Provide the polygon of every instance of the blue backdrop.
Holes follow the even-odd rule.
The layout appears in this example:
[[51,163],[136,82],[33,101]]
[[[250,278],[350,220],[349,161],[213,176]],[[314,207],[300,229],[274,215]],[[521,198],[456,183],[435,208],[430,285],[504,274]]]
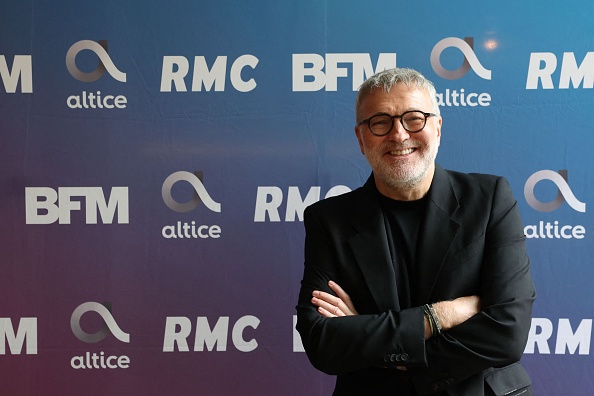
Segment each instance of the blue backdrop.
[[594,167],[591,157],[594,66],[594,4],[586,1],[545,2],[399,1],[136,1],[68,2],[27,0],[0,4],[0,353],[0,393],[13,395],[62,394],[226,395],[329,395],[335,380],[310,367],[294,328],[294,312],[303,264],[302,209],[314,201],[361,186],[371,172],[353,134],[355,88],[368,76],[387,67],[413,67],[435,82],[444,120],[439,162],[446,169],[501,174],[509,179],[522,213],[538,296],[524,360],[538,395],[588,395],[594,385],[591,343],[594,304],[590,204],[594,197],[590,182]]

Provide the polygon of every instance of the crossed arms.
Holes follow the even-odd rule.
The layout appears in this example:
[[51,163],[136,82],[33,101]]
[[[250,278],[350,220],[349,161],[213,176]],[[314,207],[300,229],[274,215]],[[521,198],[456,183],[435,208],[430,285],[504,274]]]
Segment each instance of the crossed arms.
[[305,269],[298,305],[298,330],[309,358],[314,367],[329,374],[343,375],[367,368],[407,369],[417,389],[421,390],[433,380],[447,376],[457,383],[490,367],[501,367],[519,361],[524,349],[531,320],[531,308],[535,295],[525,249],[525,240],[516,202],[505,179],[497,179],[488,202],[481,202],[482,208],[467,215],[459,213],[461,227],[454,241],[453,253],[445,258],[430,300],[444,332],[438,336],[433,336],[421,306],[404,309],[384,309],[376,304],[374,288],[382,288],[382,284],[369,284],[360,271],[359,256],[355,257],[347,241],[353,233],[351,225],[340,219],[343,210],[352,210],[352,206],[338,202],[343,208],[336,211],[326,204],[310,206],[305,213],[306,240]]
[[[443,301],[432,304],[438,317],[442,331],[447,331],[469,319],[480,311],[480,300],[479,296],[475,295],[471,296],[460,297],[450,301]],[[328,285],[335,295],[322,291],[314,290],[311,300],[312,304],[318,307],[318,311],[323,317],[328,318],[359,315],[350,297],[338,284],[333,281],[329,281]],[[424,316],[424,339],[427,340],[433,336],[428,317]],[[396,366],[402,370],[405,366]]]

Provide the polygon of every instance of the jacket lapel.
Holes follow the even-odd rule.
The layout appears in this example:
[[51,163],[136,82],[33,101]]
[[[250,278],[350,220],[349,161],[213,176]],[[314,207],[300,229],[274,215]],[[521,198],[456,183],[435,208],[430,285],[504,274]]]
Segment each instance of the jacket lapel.
[[395,275],[390,255],[383,215],[381,211],[372,175],[361,190],[362,196],[360,206],[354,214],[353,223],[358,232],[348,240],[355,257],[380,313],[392,309],[399,310],[400,306],[396,286]]
[[[400,310],[394,270],[391,260],[383,215],[380,206],[372,175],[361,190],[362,196],[360,206],[354,215],[353,224],[358,232],[348,240],[360,269],[371,292],[380,313],[391,309]],[[411,296],[414,307],[429,302],[430,298],[442,266],[460,227],[460,223],[451,218],[460,206],[446,171],[436,164],[435,172],[430,191],[426,215],[420,230],[416,256],[418,284],[411,286]]]
[[460,227],[460,223],[451,218],[460,206],[447,173],[437,163],[434,178],[429,193],[429,201],[426,216],[421,227],[417,249],[417,268],[418,284],[411,287],[413,303],[418,305],[433,301],[429,300],[442,266]]

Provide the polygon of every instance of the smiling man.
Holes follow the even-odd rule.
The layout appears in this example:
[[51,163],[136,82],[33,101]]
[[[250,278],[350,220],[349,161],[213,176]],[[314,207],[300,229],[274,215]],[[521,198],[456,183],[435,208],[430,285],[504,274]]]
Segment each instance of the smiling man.
[[479,174],[466,174],[445,170],[435,163],[440,143],[442,122],[433,84],[418,72],[410,69],[392,69],[374,75],[360,87],[357,99],[355,132],[361,149],[372,169],[372,174],[364,186],[350,193],[324,200],[307,208],[305,212],[305,269],[297,308],[298,318],[297,326],[310,361],[318,370],[338,376],[334,395],[531,395],[530,379],[519,362],[527,340],[535,292],[530,274],[522,223],[508,182],[502,177]]

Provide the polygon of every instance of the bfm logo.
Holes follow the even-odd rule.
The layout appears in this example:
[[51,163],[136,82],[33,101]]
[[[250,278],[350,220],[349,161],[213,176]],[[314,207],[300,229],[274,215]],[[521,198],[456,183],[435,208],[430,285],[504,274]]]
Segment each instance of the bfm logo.
[[25,187],[26,224],[51,224],[57,222],[61,224],[71,224],[71,211],[81,211],[81,201],[73,198],[80,197],[85,204],[85,224],[98,224],[98,213],[103,224],[112,224],[117,210],[117,224],[129,224],[128,187],[112,187],[110,195],[107,200],[101,187],[60,187],[56,190],[49,187]]
[[374,69],[370,55],[365,53],[328,53],[323,56],[316,54],[293,54],[292,61],[293,79],[293,92],[318,91],[324,88],[327,91],[338,91],[338,79],[342,77],[349,77],[348,68],[339,66],[340,65],[350,64],[352,68],[352,90],[356,91],[361,84],[370,76],[384,70],[396,67],[396,53],[380,53]]
[[[556,172],[549,170],[541,170],[533,174],[527,179],[524,189],[524,195],[527,203],[534,209],[541,212],[550,212],[556,210],[566,201],[573,210],[583,213],[586,211],[586,204],[578,200],[569,186],[568,181],[568,170],[562,170]],[[540,221],[538,225],[527,225],[524,230],[527,238],[584,239],[586,231],[585,226],[579,225],[574,226],[568,225],[559,226],[559,221],[549,222]],[[545,180],[552,181],[558,190],[556,196],[552,201],[544,203],[537,199],[534,193],[535,186],[540,182]]]
[[[165,204],[172,210],[179,213],[189,212],[193,210],[202,203],[210,210],[217,213],[221,213],[221,204],[213,200],[207,191],[202,181],[203,177],[202,172],[191,173],[186,171],[178,171],[168,176],[162,186],[162,198]],[[196,225],[196,221],[186,222],[178,221],[176,225],[167,225],[162,228],[162,236],[167,239],[178,239],[191,238],[195,239],[218,238],[221,236],[221,228],[217,225]],[[194,194],[187,202],[180,203],[172,196],[172,190],[174,185],[182,181],[187,183],[192,187]]]
[[[328,53],[324,56],[316,54],[293,54],[292,66],[293,70],[293,91],[297,92],[326,90],[327,91],[338,91],[338,78],[349,78],[349,69],[346,65],[350,65],[352,88],[355,92],[365,79],[376,73],[396,66],[397,53],[380,53],[374,68],[370,54],[362,53]],[[450,37],[442,40],[435,45],[430,56],[430,62],[435,72],[444,79],[452,80],[461,78],[472,68],[479,77],[487,80],[491,80],[491,71],[484,68],[478,59],[473,49],[474,41],[473,37],[467,37],[463,40],[455,37]],[[491,96],[487,93],[466,93],[463,89],[450,91],[448,88],[444,93],[438,93],[438,103],[442,106],[490,106]],[[465,57],[461,67],[456,70],[450,71],[445,69],[441,63],[441,56],[443,51],[451,47],[459,49]],[[496,47],[493,41],[488,48]]]
[[20,93],[33,93],[32,66],[32,59],[31,55],[15,55],[13,61],[11,70],[9,67],[5,55],[0,55],[0,78],[3,83],[4,89],[6,93],[16,93],[18,84],[20,80]]
[[[104,75],[106,71],[116,80],[120,82],[126,82],[126,74],[122,72],[117,68],[108,54],[108,48],[107,41],[103,40],[96,42],[89,40],[81,40],[71,46],[66,55],[66,65],[69,72],[72,76],[79,81],[87,83],[95,82]],[[100,92],[102,91],[90,92],[83,91],[80,95],[72,95],[67,98],[66,102],[69,108],[74,109],[79,109],[83,108],[88,109],[126,109],[127,99],[124,95],[105,95]],[[79,69],[76,64],[77,55],[84,50],[92,51],[98,57],[99,61],[98,65],[95,70],[88,72],[84,72]]]
[[[126,343],[130,343],[130,335],[121,330],[110,311],[110,303],[104,305],[96,302],[87,302],[78,306],[72,313],[70,323],[73,334],[81,341],[88,343],[97,343],[101,341],[111,334],[121,342]],[[98,353],[94,352],[87,352],[83,355],[79,356],[74,356],[71,360],[71,367],[75,369],[107,369],[128,368],[130,363],[130,359],[127,355],[117,356],[108,356],[102,351]],[[81,317],[88,312],[93,312],[97,314],[101,317],[103,324],[102,328],[96,332],[90,334],[84,331],[81,326]]]
[[[571,83],[573,88],[579,88],[581,84],[584,89],[592,89],[594,86],[594,52],[588,52],[578,67],[578,65],[574,52],[564,52],[561,63],[561,67],[558,85],[558,89],[569,89]],[[553,78],[553,73],[557,71],[558,60],[556,54],[546,52],[531,53],[528,69],[528,73],[526,83],[526,90],[534,90],[539,88],[539,81],[544,89],[555,89]]]
[[20,318],[19,324],[17,330],[14,329],[12,321],[10,318],[0,318],[0,355],[6,355],[6,344],[8,344],[11,355],[18,355],[22,353],[23,349],[23,345],[26,345],[25,350],[25,354],[30,355],[38,353],[37,342],[37,318],[30,317]]

